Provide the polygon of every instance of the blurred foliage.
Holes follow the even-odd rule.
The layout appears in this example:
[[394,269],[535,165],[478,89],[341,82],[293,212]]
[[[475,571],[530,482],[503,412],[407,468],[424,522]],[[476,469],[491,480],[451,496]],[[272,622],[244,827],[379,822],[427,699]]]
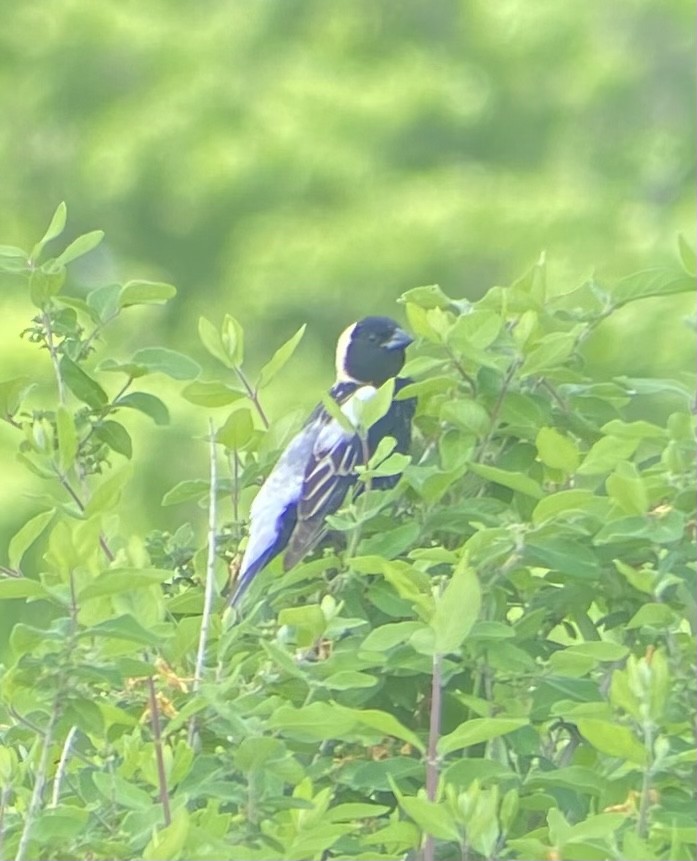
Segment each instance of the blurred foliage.
[[[109,239],[73,269],[71,289],[79,296],[96,286],[138,275],[177,285],[179,300],[157,319],[136,313],[116,335],[124,346],[167,334],[168,342],[194,350],[195,321],[202,312],[215,320],[232,311],[247,327],[250,361],[262,362],[271,343],[280,343],[306,322],[309,332],[285,385],[274,390],[271,409],[281,415],[302,392],[320,391],[331,383],[330,357],[338,331],[364,313],[388,313],[397,295],[414,284],[439,282],[453,294],[475,298],[495,283],[508,283],[546,248],[551,270],[561,283],[576,284],[595,267],[601,280],[672,256],[676,231],[693,232],[694,158],[692,49],[694,11],[685,0],[616,0],[612,4],[470,0],[435,3],[362,0],[331,5],[318,0],[221,2],[28,0],[15,6],[0,31],[0,89],[4,116],[0,129],[0,230],[6,241],[24,245],[61,199],[70,203],[73,236],[97,225]],[[690,361],[690,334],[655,327],[654,316],[632,310],[621,326],[608,323],[589,346],[591,360],[643,374],[671,372]],[[187,436],[148,437],[153,457],[143,465],[134,518],[160,517],[156,501],[167,486],[154,454],[165,446],[171,462],[185,463],[193,475],[205,465],[193,455]],[[38,367],[16,338],[18,314],[14,292],[3,289],[0,357],[9,374]],[[14,499],[19,474],[10,467],[0,499]]]

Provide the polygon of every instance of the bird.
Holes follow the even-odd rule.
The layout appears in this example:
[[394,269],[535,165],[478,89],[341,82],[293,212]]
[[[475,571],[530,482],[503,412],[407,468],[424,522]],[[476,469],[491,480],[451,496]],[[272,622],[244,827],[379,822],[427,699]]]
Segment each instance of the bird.
[[[390,435],[395,441],[395,451],[406,455],[411,443],[411,425],[416,405],[415,398],[396,399],[396,395],[412,381],[407,377],[398,376],[405,362],[405,351],[414,339],[390,317],[368,316],[347,327],[338,338],[335,357],[336,379],[328,393],[350,422],[340,421],[321,403],[317,405],[300,431],[293,437],[262,485],[251,506],[249,536],[228,606],[237,606],[254,578],[271,560],[284,551],[284,570],[289,570],[315,547],[326,531],[326,517],[336,512],[359,478],[356,468],[372,456],[381,440]],[[357,401],[367,400],[390,379],[395,379],[392,401],[385,415],[368,429],[364,440],[355,428],[358,412]],[[400,475],[374,477],[370,487],[384,490],[396,485]]]

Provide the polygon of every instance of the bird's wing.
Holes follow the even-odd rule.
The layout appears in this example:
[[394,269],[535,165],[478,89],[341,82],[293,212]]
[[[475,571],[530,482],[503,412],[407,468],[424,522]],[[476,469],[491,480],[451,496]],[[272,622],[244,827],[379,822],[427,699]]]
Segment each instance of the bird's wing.
[[356,481],[355,467],[364,461],[363,444],[358,434],[350,432],[324,410],[320,419],[323,423],[306,466],[302,488],[296,508],[297,521],[286,550],[284,565],[287,570],[303,558],[316,544],[325,530],[325,520],[327,516],[337,511],[350,488]]

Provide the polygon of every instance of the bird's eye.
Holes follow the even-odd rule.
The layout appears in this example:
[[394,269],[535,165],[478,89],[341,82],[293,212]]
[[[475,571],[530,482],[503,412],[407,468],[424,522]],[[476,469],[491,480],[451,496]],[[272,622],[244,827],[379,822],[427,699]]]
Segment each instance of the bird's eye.
[[368,338],[369,342],[374,343],[378,342],[378,338],[377,334],[373,333],[369,333]]

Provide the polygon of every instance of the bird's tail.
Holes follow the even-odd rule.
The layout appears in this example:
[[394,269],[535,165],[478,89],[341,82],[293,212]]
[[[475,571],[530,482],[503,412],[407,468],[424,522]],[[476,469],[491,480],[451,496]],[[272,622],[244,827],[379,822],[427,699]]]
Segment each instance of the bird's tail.
[[262,570],[265,566],[275,554],[275,549],[271,548],[265,553],[264,553],[248,565],[244,566],[244,560],[238,576],[234,584],[234,587],[228,600],[227,605],[233,607],[237,605],[251,584],[257,573]]

